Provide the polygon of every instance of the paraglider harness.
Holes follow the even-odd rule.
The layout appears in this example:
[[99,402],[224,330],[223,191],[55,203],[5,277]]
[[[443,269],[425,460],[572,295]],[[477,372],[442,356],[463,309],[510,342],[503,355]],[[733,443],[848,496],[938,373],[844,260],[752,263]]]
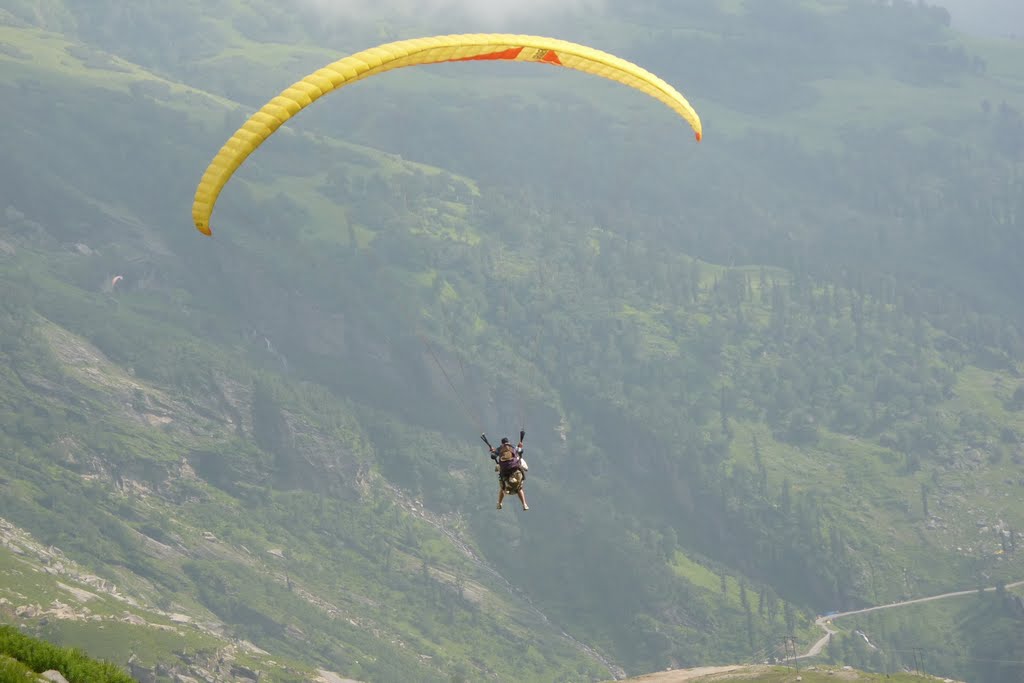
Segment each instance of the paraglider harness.
[[[491,450],[491,458],[495,461],[499,479],[506,494],[517,494],[522,487],[528,467],[519,450],[505,439],[497,449],[492,447],[483,433],[480,437]],[[525,437],[525,431],[520,431],[520,444]]]

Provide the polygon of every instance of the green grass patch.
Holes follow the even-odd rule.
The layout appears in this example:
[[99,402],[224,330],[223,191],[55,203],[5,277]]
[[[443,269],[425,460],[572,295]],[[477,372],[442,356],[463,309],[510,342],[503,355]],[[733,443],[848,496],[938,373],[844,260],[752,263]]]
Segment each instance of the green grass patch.
[[24,666],[38,673],[49,670],[59,670],[70,683],[131,683],[132,679],[122,670],[112,664],[93,660],[77,649],[61,648],[36,639],[21,633],[11,626],[0,626],[0,653],[21,662]]

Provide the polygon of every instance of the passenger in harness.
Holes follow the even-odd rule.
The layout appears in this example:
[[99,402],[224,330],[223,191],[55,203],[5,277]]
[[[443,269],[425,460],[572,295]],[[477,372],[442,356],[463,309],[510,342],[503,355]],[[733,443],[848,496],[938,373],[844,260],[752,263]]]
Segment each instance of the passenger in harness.
[[513,447],[508,438],[502,438],[501,444],[497,449],[489,446],[491,459],[496,463],[495,469],[499,478],[499,495],[496,509],[502,509],[504,496],[508,493],[515,493],[522,504],[524,511],[529,509],[523,489],[523,485],[528,467],[523,455],[523,441],[525,437],[525,431],[521,431],[519,443]]

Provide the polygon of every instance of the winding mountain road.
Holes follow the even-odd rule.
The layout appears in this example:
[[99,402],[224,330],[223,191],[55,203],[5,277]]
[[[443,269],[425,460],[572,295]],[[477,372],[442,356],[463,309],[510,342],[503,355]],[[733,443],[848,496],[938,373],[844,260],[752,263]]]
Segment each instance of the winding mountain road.
[[[976,594],[979,589],[969,589],[860,609],[834,613],[816,618],[815,623],[825,631],[825,635],[815,642],[806,653],[781,660],[790,661],[818,656],[828,643],[832,635],[839,632],[831,628],[831,623],[834,619],[949,598]],[[696,679],[715,674],[745,671],[749,672],[758,668],[744,665],[731,665],[725,666],[669,670],[662,672],[655,672],[634,678],[629,678],[627,683],[679,683]],[[1024,586],[1024,581],[1005,584],[1006,590]],[[981,589],[985,592],[997,591],[997,586]]]
[[[817,656],[828,643],[832,635],[837,632],[830,627],[830,623],[835,619],[887,609],[955,597],[963,596],[977,593],[979,589],[972,589],[946,593],[929,597],[919,598],[856,610],[835,613],[824,616],[820,616],[815,620],[815,624],[825,630],[826,634],[811,646],[807,653],[788,658],[788,660],[811,658]],[[1006,589],[1024,586],[1024,581],[1004,585]],[[997,586],[982,589],[985,593],[997,590]]]

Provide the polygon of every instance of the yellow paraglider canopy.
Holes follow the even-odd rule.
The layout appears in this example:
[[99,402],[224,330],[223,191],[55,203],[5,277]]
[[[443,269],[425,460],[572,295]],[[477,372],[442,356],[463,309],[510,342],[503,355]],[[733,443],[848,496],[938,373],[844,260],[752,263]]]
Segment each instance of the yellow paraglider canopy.
[[645,93],[669,106],[691,125],[698,141],[703,137],[700,118],[681,93],[661,79],[633,63],[595,49],[565,41],[535,36],[502,34],[465,34],[412,39],[390,43],[366,50],[327,65],[290,86],[248,119],[222,147],[204,173],[196,190],[192,212],[196,229],[211,236],[210,218],[218,196],[229,179],[249,155],[282,124],[325,94],[351,83],[379,73],[408,66],[445,62],[499,60],[547,63],[593,74],[619,82]]

